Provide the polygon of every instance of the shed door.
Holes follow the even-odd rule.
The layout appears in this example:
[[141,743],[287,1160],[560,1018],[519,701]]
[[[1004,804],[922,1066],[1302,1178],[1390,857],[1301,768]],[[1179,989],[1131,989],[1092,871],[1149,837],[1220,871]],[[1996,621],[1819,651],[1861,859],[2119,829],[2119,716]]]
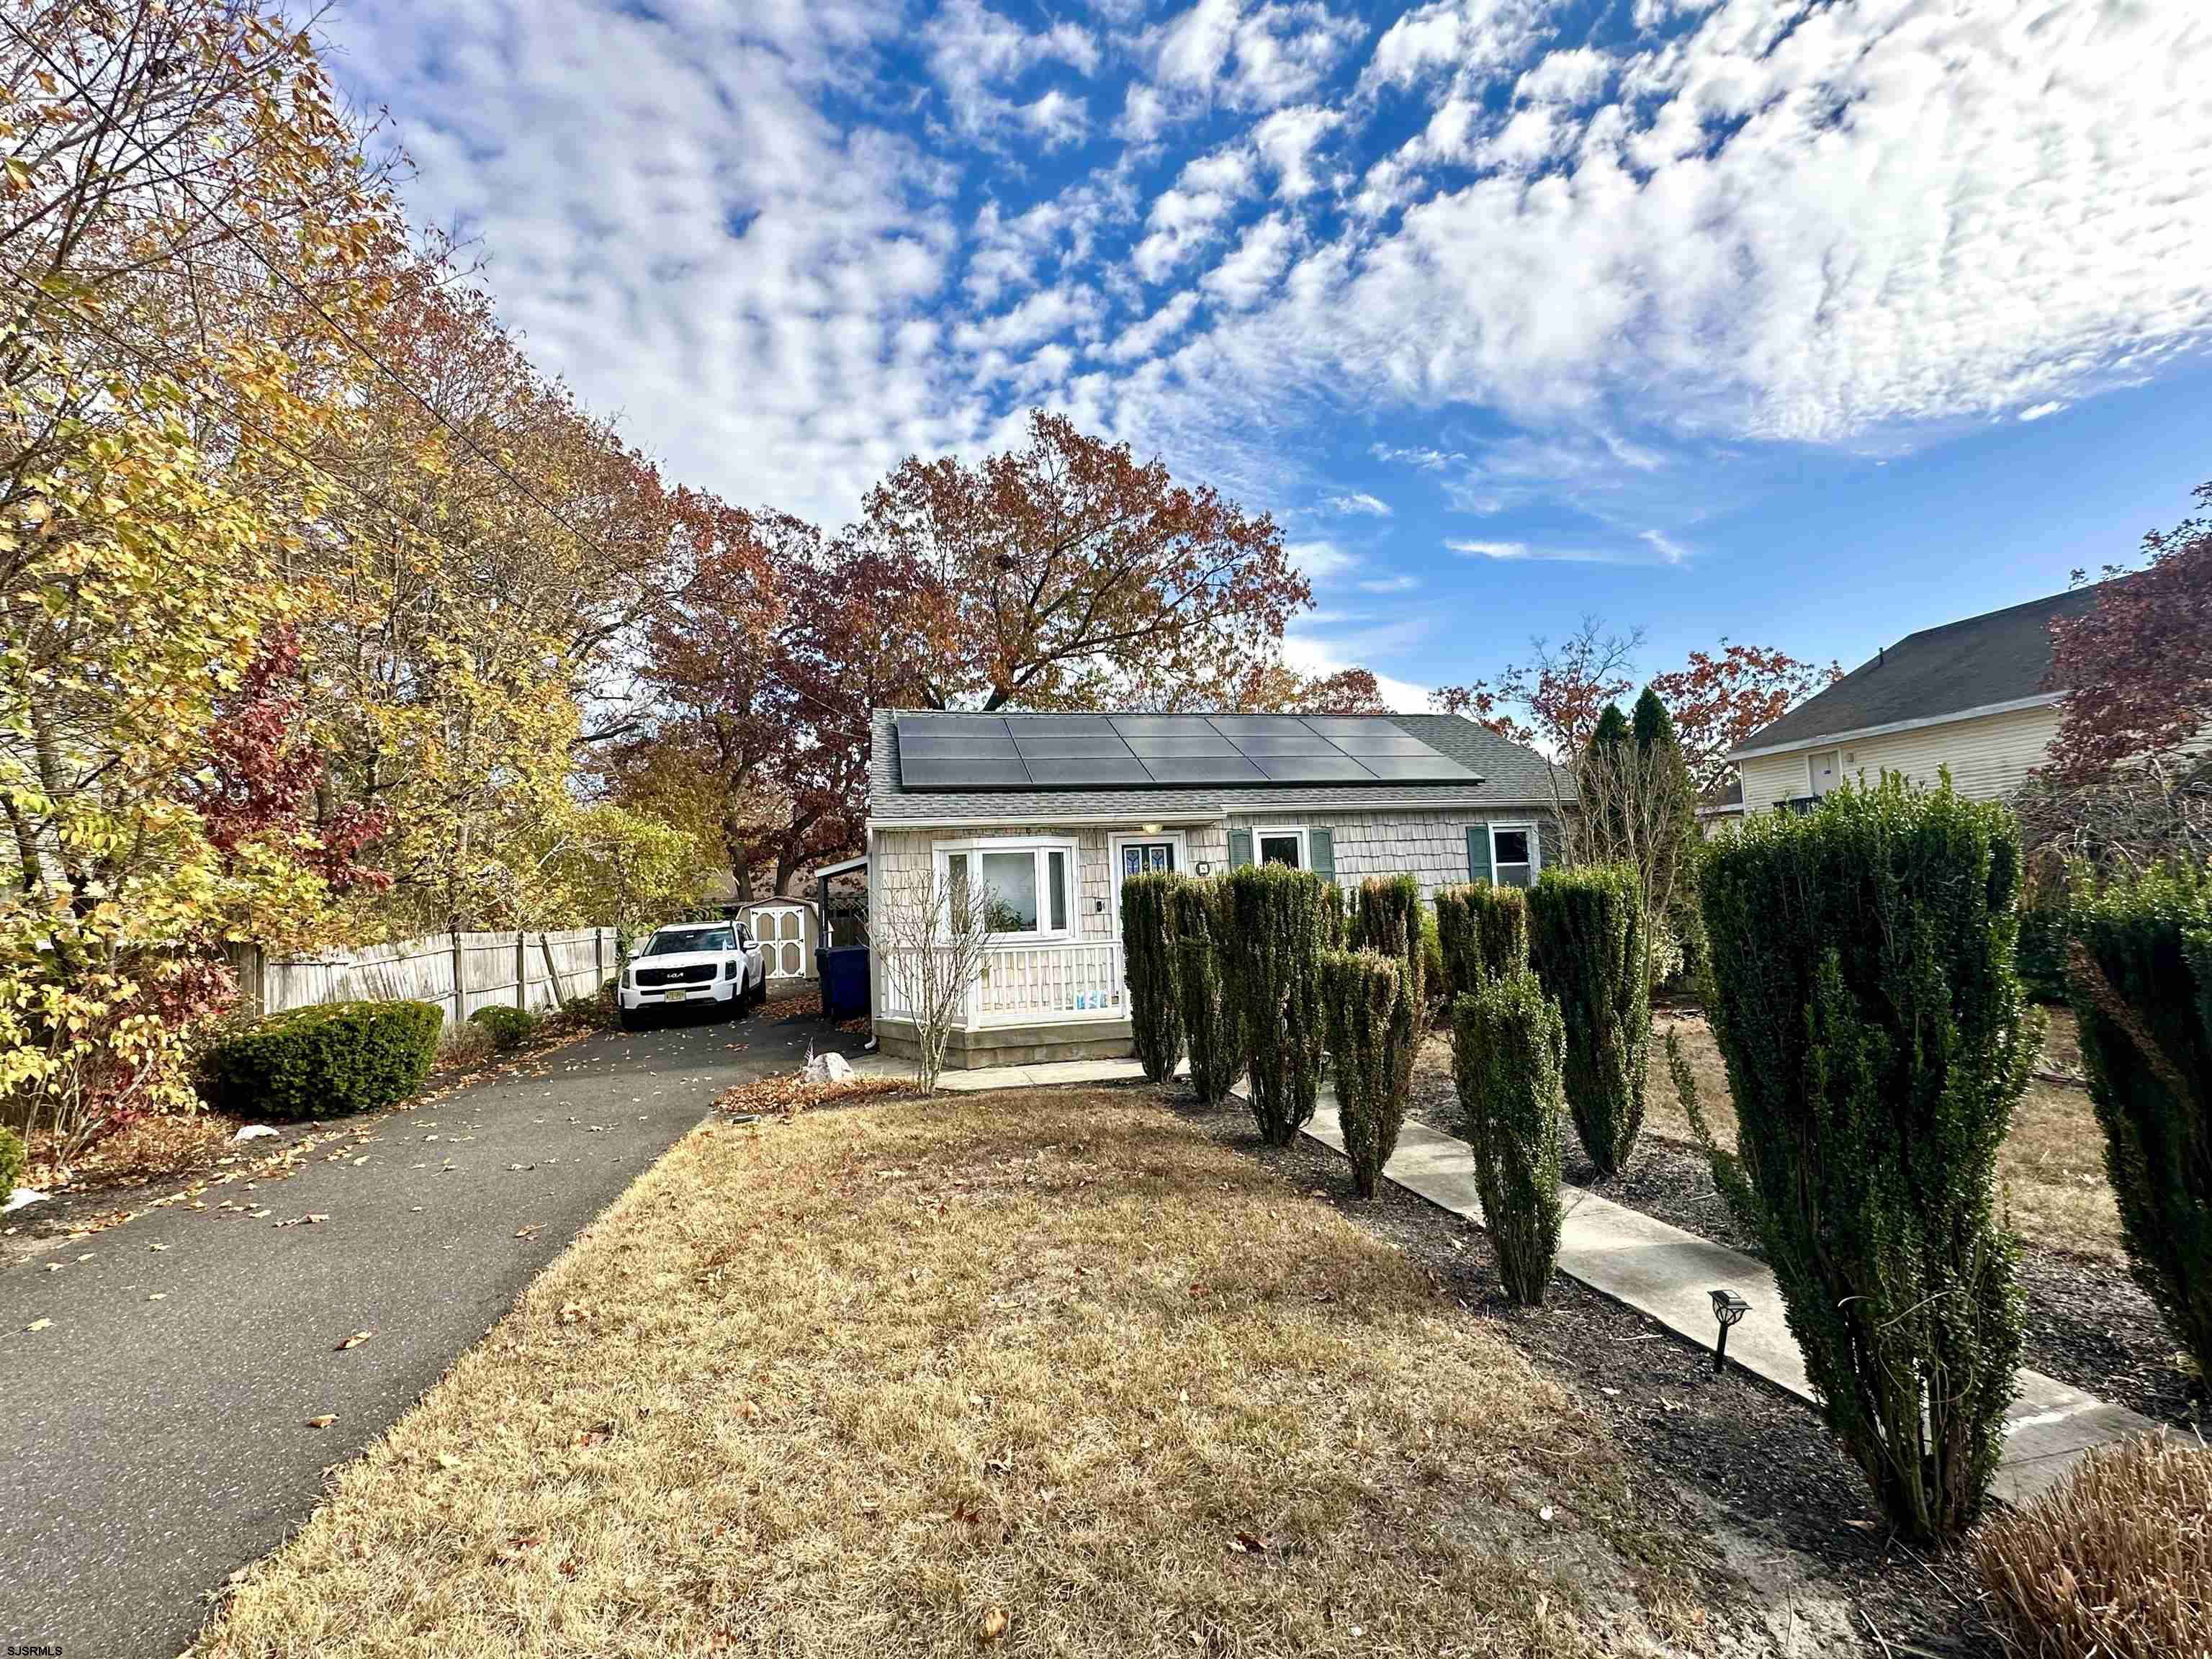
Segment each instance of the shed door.
[[763,948],[767,974],[770,980],[801,979],[809,975],[804,912],[803,907],[762,906],[753,911],[754,933]]

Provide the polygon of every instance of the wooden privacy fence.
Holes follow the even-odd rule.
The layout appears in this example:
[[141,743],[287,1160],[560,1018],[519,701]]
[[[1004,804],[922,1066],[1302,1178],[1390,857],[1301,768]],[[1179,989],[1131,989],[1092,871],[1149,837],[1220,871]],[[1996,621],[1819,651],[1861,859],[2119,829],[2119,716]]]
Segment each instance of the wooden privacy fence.
[[538,1012],[564,1000],[593,994],[618,964],[617,934],[611,927],[550,932],[495,932],[437,934],[349,951],[282,958],[268,957],[257,945],[234,946],[231,954],[245,1004],[268,1014],[344,1000],[420,1000],[443,1006],[450,1025],[459,1025],[480,1008],[498,1005]]

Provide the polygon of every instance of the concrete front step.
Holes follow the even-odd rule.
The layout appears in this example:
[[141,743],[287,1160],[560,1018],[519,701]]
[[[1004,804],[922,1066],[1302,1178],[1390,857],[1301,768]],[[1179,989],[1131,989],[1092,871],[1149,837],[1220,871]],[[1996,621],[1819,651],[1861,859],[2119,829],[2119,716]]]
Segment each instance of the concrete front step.
[[[1576,1187],[1567,1187],[1558,1270],[1707,1348],[1717,1333],[1709,1291],[1728,1288],[1752,1304],[1752,1312],[1729,1333],[1728,1361],[1809,1402],[1814,1398],[1798,1346],[1788,1329],[1777,1282],[1759,1261]],[[2084,1451],[2155,1428],[2151,1420],[2033,1370],[2022,1370],[2008,1416],[2006,1447],[1994,1486],[1998,1498],[2021,1504],[2047,1490]],[[1383,1175],[1395,1184],[1479,1225],[1483,1218],[1468,1146],[1430,1127],[1408,1121]],[[1327,1089],[1307,1134],[1341,1153],[1343,1146],[1335,1101]]]

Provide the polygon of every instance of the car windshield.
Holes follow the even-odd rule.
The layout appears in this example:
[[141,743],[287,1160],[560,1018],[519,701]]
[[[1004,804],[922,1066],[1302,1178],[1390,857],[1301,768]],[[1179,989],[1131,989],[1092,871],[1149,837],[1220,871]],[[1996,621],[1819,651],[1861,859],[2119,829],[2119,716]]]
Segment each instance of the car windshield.
[[728,951],[734,948],[732,930],[726,926],[661,929],[650,937],[641,954],[648,957],[667,954]]

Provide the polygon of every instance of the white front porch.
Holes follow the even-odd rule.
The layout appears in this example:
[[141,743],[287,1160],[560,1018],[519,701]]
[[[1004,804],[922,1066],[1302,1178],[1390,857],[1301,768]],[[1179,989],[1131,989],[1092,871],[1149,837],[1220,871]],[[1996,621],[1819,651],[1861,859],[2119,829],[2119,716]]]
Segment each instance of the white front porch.
[[[969,984],[956,1018],[955,1030],[975,1031],[1008,1027],[1064,1025],[1072,1024],[1127,1022],[1128,1008],[1122,945],[1116,939],[994,945],[987,949],[976,977]],[[885,951],[882,963],[881,1019],[910,1023],[915,1018],[917,970],[896,951]]]

